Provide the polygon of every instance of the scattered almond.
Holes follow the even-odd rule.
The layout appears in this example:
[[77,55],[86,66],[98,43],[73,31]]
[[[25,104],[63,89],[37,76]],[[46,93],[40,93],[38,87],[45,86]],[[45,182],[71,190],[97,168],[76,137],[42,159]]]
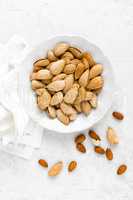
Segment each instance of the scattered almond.
[[51,177],[59,175],[62,170],[63,166],[63,162],[61,161],[59,162],[58,162],[52,166],[48,172],[48,176],[52,176]]
[[101,154],[105,154],[105,150],[101,147],[99,146],[95,146],[94,149],[96,153]]
[[75,161],[71,161],[68,166],[68,171],[71,172],[75,170],[77,166],[77,162]]
[[38,162],[42,167],[47,168],[48,166],[48,164],[46,160],[40,159]]
[[79,134],[81,135],[76,136],[75,141],[75,143],[83,143],[85,141],[86,137],[84,134]]
[[121,175],[125,173],[127,169],[127,166],[124,164],[123,164],[119,166],[117,170],[117,175]]
[[95,131],[91,130],[90,129],[89,133],[88,133],[91,138],[97,140],[101,140],[97,133]]
[[106,158],[109,160],[113,160],[113,153],[111,149],[109,148],[107,148],[106,151]]
[[86,153],[86,150],[85,146],[81,143],[77,143],[76,146],[77,150],[81,152],[82,153]]
[[123,120],[124,119],[124,115],[122,113],[114,111],[112,114],[114,118],[116,118],[118,120]]
[[118,144],[119,143],[119,139],[116,132],[113,128],[109,127],[107,131],[107,138],[109,143],[112,144]]

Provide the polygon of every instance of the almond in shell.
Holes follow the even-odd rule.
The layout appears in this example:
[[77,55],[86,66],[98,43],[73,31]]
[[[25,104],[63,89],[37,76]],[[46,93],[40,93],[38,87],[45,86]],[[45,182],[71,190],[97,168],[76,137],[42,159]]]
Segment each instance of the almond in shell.
[[63,168],[63,162],[61,161],[59,162],[58,162],[52,166],[48,172],[48,176],[53,177],[59,175]]
[[67,74],[71,74],[75,72],[76,66],[75,64],[67,64],[64,69],[64,73]]
[[60,74],[63,70],[65,65],[65,61],[62,59],[63,60],[59,60],[51,63],[50,68],[51,73],[54,75]]
[[68,75],[65,79],[65,86],[63,92],[65,93],[71,88],[72,88],[74,82],[74,78],[73,74]]
[[86,70],[81,76],[79,79],[79,82],[80,86],[86,87],[88,83],[89,77],[89,70]]
[[117,134],[115,130],[113,128],[109,127],[107,131],[107,138],[109,143],[112,144],[118,144],[119,143],[119,139]]
[[54,81],[49,84],[48,83],[47,89],[48,87],[48,90],[56,92],[63,90],[65,87],[65,81],[63,80],[58,80]]
[[78,89],[76,87],[72,87],[71,89],[67,91],[64,97],[64,102],[69,104],[73,104],[75,100],[78,95]]
[[56,93],[52,96],[50,104],[53,106],[60,104],[63,100],[63,96],[62,92],[58,92]]
[[104,82],[102,77],[100,76],[98,76],[90,80],[87,86],[87,89],[91,90],[95,90],[103,87]]
[[61,109],[58,109],[56,112],[56,113],[58,120],[62,122],[63,124],[68,125],[69,123],[69,117],[62,112]]
[[84,101],[82,102],[81,103],[82,112],[86,115],[89,115],[91,111],[91,107],[89,103],[90,102]]
[[83,73],[85,69],[85,65],[83,63],[79,63],[76,68],[75,73],[75,79],[79,79],[82,74]]
[[68,50],[69,46],[69,44],[67,43],[61,42],[63,43],[59,43],[55,46],[54,51],[55,56],[57,56],[57,57],[62,55],[63,54]]
[[49,105],[51,100],[51,96],[47,90],[45,89],[44,88],[42,95],[38,96],[37,103],[38,101],[38,105],[41,110],[45,110]]
[[68,171],[71,172],[75,170],[77,166],[77,162],[75,161],[71,161],[68,166]]
[[49,117],[53,119],[56,118],[56,109],[52,106],[48,106],[48,113]]
[[90,70],[90,79],[91,79],[98,76],[99,75],[101,75],[103,71],[103,66],[101,64],[97,64],[93,66]]

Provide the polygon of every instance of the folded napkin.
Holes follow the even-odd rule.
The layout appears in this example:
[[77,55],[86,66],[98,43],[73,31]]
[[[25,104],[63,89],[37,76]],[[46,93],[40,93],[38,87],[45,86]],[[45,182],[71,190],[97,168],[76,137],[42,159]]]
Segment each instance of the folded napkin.
[[43,128],[39,126],[32,122],[32,121],[26,113],[23,108],[20,102],[18,94],[18,68],[19,64],[25,57],[30,50],[30,49],[26,42],[19,36],[15,35],[6,45],[0,45],[0,59],[1,69],[0,73],[1,77],[0,84],[0,137],[0,149],[12,154],[28,159],[32,154],[34,148],[40,148],[41,140],[43,132]]

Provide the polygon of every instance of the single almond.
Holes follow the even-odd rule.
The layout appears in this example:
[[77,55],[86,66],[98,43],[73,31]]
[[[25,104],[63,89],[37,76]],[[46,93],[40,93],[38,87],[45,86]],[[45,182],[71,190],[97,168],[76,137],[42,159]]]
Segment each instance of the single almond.
[[91,111],[91,107],[89,103],[90,102],[84,101],[82,102],[81,103],[81,107],[82,111],[85,115],[89,115]]
[[57,117],[59,121],[66,125],[70,124],[69,123],[69,117],[63,113],[59,108],[56,112]]
[[119,166],[117,170],[117,175],[121,175],[125,173],[127,169],[127,165],[123,164]]
[[45,66],[49,65],[49,60],[47,59],[41,59],[37,60],[35,63],[34,61],[33,67],[34,65],[33,71],[36,72],[43,68],[43,67],[47,67]]
[[45,80],[53,78],[52,77],[52,75],[50,71],[46,69],[43,69],[35,73],[32,73],[31,78],[31,80]]
[[69,115],[71,115],[77,113],[75,109],[70,105],[63,102],[60,104],[60,109],[62,110],[64,114]]
[[55,75],[60,74],[63,70],[65,65],[65,61],[62,59],[51,63],[50,70],[53,75]]
[[96,153],[101,154],[105,154],[105,150],[101,147],[99,146],[95,146],[94,149]]
[[88,133],[91,138],[97,140],[101,140],[99,136],[95,131],[91,130],[90,129],[89,133]]
[[113,160],[113,153],[111,149],[109,148],[107,148],[106,151],[106,158],[109,160]]
[[74,58],[73,54],[69,52],[65,52],[62,56],[62,58],[69,58],[71,60],[75,59]]
[[71,161],[68,166],[68,171],[71,172],[75,170],[77,166],[77,162],[75,161]]
[[103,70],[103,66],[101,64],[97,64],[93,66],[90,70],[90,75],[89,73],[90,79],[91,79],[98,76],[102,74]]
[[63,166],[63,162],[61,161],[59,162],[58,162],[52,166],[48,172],[48,176],[52,176],[51,177],[59,175],[62,170]]
[[56,93],[52,96],[50,104],[53,106],[60,104],[63,100],[63,96],[62,92],[58,92]]
[[51,100],[51,96],[47,90],[45,89],[44,88],[42,95],[38,96],[37,101],[38,105],[41,110],[45,110],[49,105]]
[[47,168],[48,168],[48,164],[46,160],[42,159],[41,158],[38,162],[42,167]]
[[64,102],[69,104],[73,104],[75,100],[78,95],[78,90],[75,86],[74,88],[72,87],[71,89],[67,91],[64,97]]
[[81,143],[77,143],[76,146],[77,150],[81,152],[82,153],[86,153],[86,150],[85,146]]
[[65,93],[70,89],[72,88],[74,82],[74,78],[73,74],[68,75],[64,80],[65,80],[65,86],[63,92]]
[[67,64],[64,69],[64,73],[67,74],[71,74],[75,72],[76,66],[75,64]]
[[49,117],[53,119],[56,118],[56,111],[54,107],[52,106],[48,106],[48,113]]
[[73,47],[69,47],[69,50],[74,56],[75,57],[79,59],[83,58],[82,57],[82,52],[79,48]]
[[48,53],[47,57],[48,55],[48,59],[51,63],[52,62],[57,60],[56,56],[55,56],[53,51],[51,49],[50,51],[49,49]]
[[40,88],[44,88],[44,84],[40,81],[34,80],[32,80],[31,85],[33,90],[39,89]]
[[83,143],[85,141],[86,137],[84,134],[79,134],[81,135],[76,136],[75,141],[75,143]]
[[97,96],[93,93],[92,92],[92,97],[89,101],[90,105],[91,103],[92,108],[96,108],[97,106]]
[[85,66],[86,69],[90,68],[89,67],[89,63],[87,59],[86,58],[82,58],[82,62]]
[[79,79],[79,82],[80,86],[86,87],[88,83],[89,77],[89,70],[87,70],[84,72],[83,73]]
[[120,112],[114,111],[112,114],[114,118],[116,118],[118,120],[123,120],[124,119],[124,115]]
[[52,81],[61,80],[65,79],[67,75],[64,73],[60,73],[62,74],[59,74],[53,77]]
[[91,67],[95,65],[96,64],[91,54],[92,53],[86,52],[83,53],[83,58],[86,58],[87,59],[90,66]]
[[107,131],[107,138],[109,143],[112,144],[118,144],[119,143],[119,139],[117,134],[115,130],[113,128],[109,127]]
[[63,90],[65,86],[65,81],[63,80],[56,80],[58,81],[54,81],[49,84],[48,83],[47,89],[48,87],[48,90],[56,92]]
[[79,63],[76,68],[75,73],[75,79],[79,79],[82,74],[83,73],[85,69],[85,65],[83,63]]
[[90,80],[87,86],[87,89],[91,90],[95,90],[103,87],[104,82],[102,77],[100,76],[98,76]]
[[63,43],[59,43],[55,46],[54,51],[55,56],[57,56],[57,57],[62,55],[63,54],[68,50],[69,46],[69,44],[67,43],[61,42]]

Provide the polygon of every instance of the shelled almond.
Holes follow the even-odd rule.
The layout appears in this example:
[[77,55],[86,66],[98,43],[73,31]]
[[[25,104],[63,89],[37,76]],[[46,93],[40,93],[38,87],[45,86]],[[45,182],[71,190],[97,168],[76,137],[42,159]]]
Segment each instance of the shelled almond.
[[49,117],[53,120],[56,116],[63,124],[68,125],[72,121],[76,119],[79,113],[83,113],[88,116],[91,113],[92,109],[96,109],[98,104],[98,95],[99,91],[103,88],[104,82],[102,75],[103,70],[103,66],[99,63],[97,64],[90,52],[85,52],[78,47],[72,46],[68,43],[64,42],[59,42],[61,43],[57,43],[53,49],[48,49],[47,56],[39,59],[33,63],[33,71],[31,75],[30,73],[31,86],[37,96],[37,104],[40,109],[47,112]]

